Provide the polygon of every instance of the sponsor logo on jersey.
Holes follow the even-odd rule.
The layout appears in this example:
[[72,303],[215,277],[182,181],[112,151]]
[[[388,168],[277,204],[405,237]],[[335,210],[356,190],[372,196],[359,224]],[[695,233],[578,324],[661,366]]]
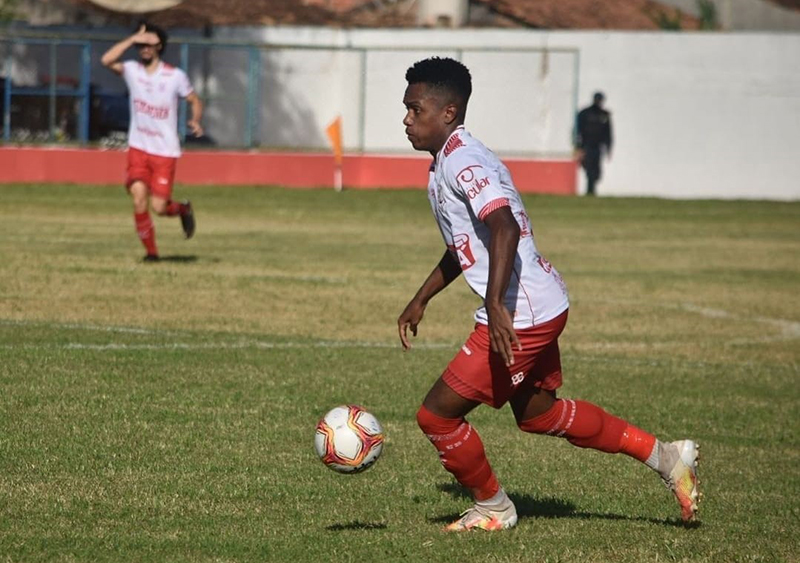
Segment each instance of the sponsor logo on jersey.
[[165,120],[169,117],[170,110],[169,106],[155,106],[143,100],[134,98],[133,103],[135,112],[138,113],[144,114],[155,119]]
[[481,192],[484,188],[490,184],[490,181],[488,177],[476,179],[467,190],[467,195],[470,200],[475,199]]
[[448,156],[454,151],[460,147],[463,147],[464,145],[460,138],[458,134],[455,134],[448,140],[445,146],[444,153],[445,156]]
[[451,252],[453,253],[458,260],[462,270],[467,270],[475,264],[475,259],[470,247],[470,242],[469,235],[465,234],[456,234],[453,238],[453,245],[449,247]]
[[475,180],[476,174],[475,169],[483,169],[482,165],[476,164],[465,167],[457,175],[457,179],[463,185],[461,186],[467,187]]

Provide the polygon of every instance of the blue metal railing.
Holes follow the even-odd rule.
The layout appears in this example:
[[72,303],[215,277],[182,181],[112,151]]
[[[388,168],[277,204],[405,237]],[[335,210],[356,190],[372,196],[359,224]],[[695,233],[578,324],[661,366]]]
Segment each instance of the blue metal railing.
[[[96,43],[107,43],[109,39],[68,39],[56,37],[17,37],[0,38],[0,46],[7,46],[5,61],[0,61],[0,68],[4,67],[3,75],[5,79],[2,100],[2,140],[8,142],[12,140],[12,113],[14,99],[21,96],[47,96],[47,136],[49,140],[56,140],[58,128],[57,119],[58,98],[71,97],[77,100],[77,119],[75,137],[79,143],[84,144],[90,141],[92,97],[92,46]],[[261,48],[255,45],[226,44],[218,43],[211,44],[207,41],[176,40],[172,42],[179,46],[179,67],[188,72],[190,65],[190,47],[233,49],[247,52],[247,78],[245,107],[247,124],[242,133],[242,144],[249,149],[258,143]],[[15,68],[14,46],[37,45],[48,47],[48,79],[44,84],[36,86],[15,86],[13,79]],[[59,67],[58,56],[59,48],[64,46],[79,47],[81,52],[78,85],[72,88],[59,85],[57,80]],[[186,136],[187,111],[186,102],[182,100],[179,107],[179,134],[183,140]],[[211,97],[202,91],[200,95],[205,101]]]
[[[70,97],[77,98],[80,109],[78,113],[77,136],[80,143],[86,143],[89,138],[91,62],[91,42],[86,40],[19,38],[4,41],[9,47],[5,63],[5,73],[3,115],[3,141],[9,141],[11,137],[11,122],[12,100],[15,95],[36,96],[48,96],[48,135],[51,140],[56,136],[56,119],[57,97]],[[49,68],[48,85],[41,87],[15,87],[13,83],[13,46],[22,44],[47,46],[49,51]],[[81,48],[81,71],[77,88],[59,87],[57,77],[58,64],[57,55],[59,46],[69,46]]]

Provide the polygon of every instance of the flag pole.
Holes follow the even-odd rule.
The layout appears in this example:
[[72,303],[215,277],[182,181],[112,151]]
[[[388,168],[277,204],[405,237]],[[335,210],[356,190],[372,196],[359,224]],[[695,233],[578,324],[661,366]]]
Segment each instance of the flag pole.
[[334,189],[337,193],[342,191],[342,169],[340,165],[337,165],[334,170]]
[[342,164],[343,156],[342,145],[341,116],[339,115],[326,127],[326,132],[332,147],[334,158],[333,187],[336,192],[341,192],[343,187],[342,172]]

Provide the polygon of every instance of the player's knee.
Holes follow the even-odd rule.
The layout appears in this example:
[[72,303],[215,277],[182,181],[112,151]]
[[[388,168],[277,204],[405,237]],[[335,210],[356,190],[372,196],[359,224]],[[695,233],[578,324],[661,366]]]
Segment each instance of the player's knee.
[[561,412],[561,404],[556,402],[547,411],[535,416],[522,420],[518,419],[517,424],[518,428],[525,432],[537,434],[545,434],[551,432],[558,420]]
[[416,420],[419,427],[423,433],[428,434],[431,428],[432,424],[431,414],[425,406],[421,405],[416,414]]
[[167,203],[162,200],[152,200],[151,205],[153,212],[157,215],[162,216],[166,215],[167,211]]
[[416,414],[416,420],[422,432],[429,436],[434,435],[441,435],[448,434],[457,430],[462,423],[464,419],[449,419],[438,416],[433,413],[422,404]]

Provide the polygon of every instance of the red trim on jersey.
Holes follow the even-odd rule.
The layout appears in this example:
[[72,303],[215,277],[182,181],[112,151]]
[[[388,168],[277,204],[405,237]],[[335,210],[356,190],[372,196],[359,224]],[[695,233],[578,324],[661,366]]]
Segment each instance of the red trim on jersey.
[[500,208],[510,206],[508,198],[498,198],[491,201],[484,206],[479,212],[478,217],[482,222],[487,215],[496,210]]
[[524,284],[522,284],[520,275],[514,267],[511,272],[516,276],[518,285],[522,290],[525,296],[530,309],[531,319],[535,319],[535,313],[533,305],[530,297],[525,288]]

